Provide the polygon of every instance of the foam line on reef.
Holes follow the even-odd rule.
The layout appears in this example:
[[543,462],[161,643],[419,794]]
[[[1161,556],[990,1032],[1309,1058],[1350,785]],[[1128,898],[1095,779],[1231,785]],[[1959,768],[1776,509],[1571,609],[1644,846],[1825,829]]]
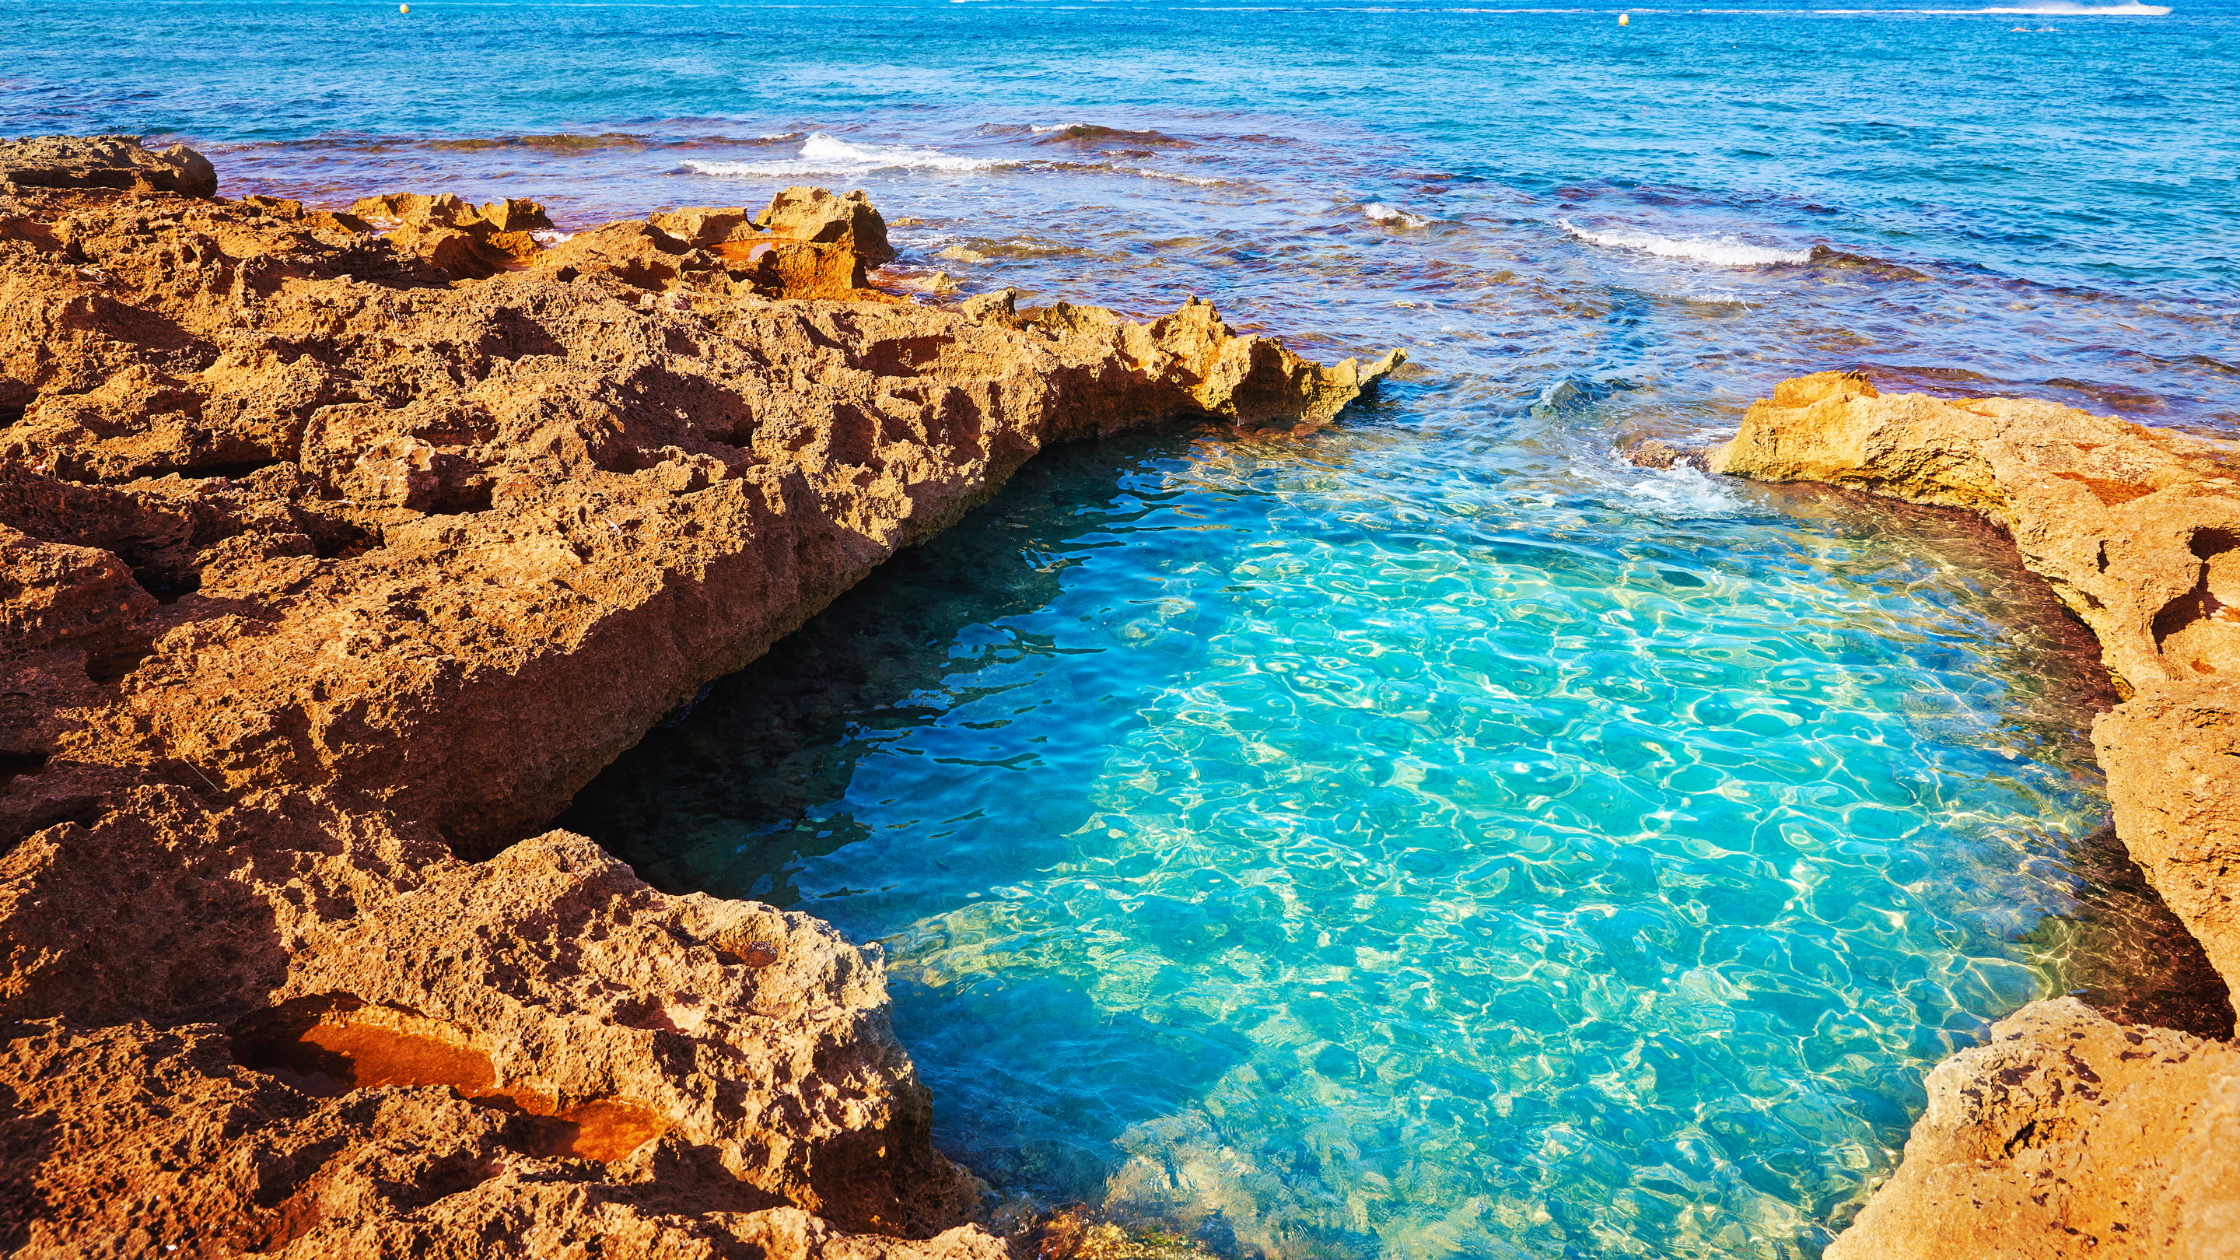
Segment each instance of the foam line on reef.
[[1697,237],[1677,238],[1635,229],[1595,231],[1582,228],[1565,219],[1558,219],[1559,225],[1574,238],[1600,247],[1631,250],[1661,257],[1678,258],[1727,267],[1750,267],[1802,263],[1811,260],[1813,252],[1750,244],[1731,237]]
[[1379,202],[1367,202],[1362,207],[1362,214],[1370,221],[1385,225],[1414,228],[1429,226],[1433,220],[1402,208]]
[[907,146],[870,146],[853,144],[823,132],[813,133],[803,142],[801,152],[794,158],[752,161],[688,160],[683,169],[702,174],[723,177],[788,177],[818,175],[851,175],[891,169],[912,169],[960,172],[987,170],[1018,165],[1017,160],[967,157]]

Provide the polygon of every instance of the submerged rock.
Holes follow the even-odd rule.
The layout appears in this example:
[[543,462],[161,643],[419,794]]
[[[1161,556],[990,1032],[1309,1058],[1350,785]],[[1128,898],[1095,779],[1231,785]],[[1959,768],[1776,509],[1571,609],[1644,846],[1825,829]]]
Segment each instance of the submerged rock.
[[[1202,302],[1145,325],[1083,306],[999,317],[909,305],[856,289],[867,204],[844,240],[757,240],[741,210],[675,212],[538,245],[534,203],[389,196],[340,216],[266,198],[229,203],[98,189],[0,200],[0,694],[0,1016],[18,1031],[0,1049],[10,1124],[70,1137],[0,1150],[0,1240],[56,1254],[169,1245],[310,1255],[482,1255],[497,1235],[551,1255],[594,1237],[608,1256],[999,1256],[1002,1243],[963,1221],[976,1185],[931,1149],[929,1099],[888,1026],[880,960],[813,920],[746,903],[659,894],[584,838],[541,830],[579,787],[714,677],[737,670],[899,549],[955,521],[1046,444],[1187,416],[1287,425],[1325,422],[1398,359],[1320,369],[1266,338],[1236,335]],[[840,262],[850,300],[775,300]],[[741,242],[778,247],[779,264],[720,253]]]
[[[2008,530],[2021,557],[2094,632],[2124,701],[2093,724],[2120,839],[2156,891],[2195,937],[2229,990],[2240,986],[2240,533],[2240,454],[2233,447],[2047,403],[2016,399],[1939,400],[1918,395],[1883,397],[1858,373],[1824,373],[1787,382],[1749,410],[1735,439],[1712,454],[1712,470],[1770,481],[1810,480],[1976,511]],[[2136,1090],[2118,1094],[2082,1066],[2077,1087],[2003,1096],[2023,1146],[2059,1146],[2068,1156],[1960,1158],[1928,1139],[1967,1124],[1933,1102],[1901,1169],[1831,1256],[1985,1254],[1993,1237],[2013,1255],[2215,1255],[2240,1235],[2240,1170],[2217,1153],[2240,1112],[2240,1074],[2221,1066],[2194,1086],[2156,1077],[2167,1057],[2117,1051]],[[2014,1084],[1985,1052],[1970,1052],[1939,1069],[1939,1077],[1971,1099]],[[2048,1022],[2080,1018],[2039,1004],[2008,1023],[2051,1047],[2100,1035],[2087,1029],[2051,1034]],[[2084,1132],[2117,1149],[2103,1160],[2084,1150]],[[1986,1216],[1957,1211],[1960,1201],[1999,1205]],[[2051,1208],[2042,1184],[2064,1184]]]
[[1659,439],[1646,439],[1624,448],[1620,452],[1624,458],[1637,466],[1655,469],[1691,468],[1700,471],[1709,471],[1709,457],[1705,451],[1675,446]]

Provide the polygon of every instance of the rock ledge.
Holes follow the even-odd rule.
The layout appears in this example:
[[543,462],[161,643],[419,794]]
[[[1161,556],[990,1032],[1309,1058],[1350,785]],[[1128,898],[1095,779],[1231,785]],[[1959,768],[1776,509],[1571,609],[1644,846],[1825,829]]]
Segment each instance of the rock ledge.
[[759,217],[737,207],[678,211],[561,237],[535,204],[394,193],[336,213],[263,197],[221,202],[200,158],[111,137],[0,146],[0,836],[0,1249],[26,1256],[1004,1257],[1004,1243],[966,1220],[980,1189],[930,1146],[930,1101],[889,1027],[881,957],[802,914],[651,889],[585,837],[542,830],[583,783],[707,681],[745,665],[877,565],[957,519],[1045,445],[1185,416],[1284,427],[1325,423],[1398,359],[1320,369],[1267,338],[1236,335],[1202,302],[1144,324],[1087,306],[1021,312],[1006,293],[952,311],[865,288],[865,266],[892,249],[865,199],[788,189]]
[[[2021,557],[2095,633],[2123,701],[2092,728],[2122,842],[2230,988],[2240,984],[2240,449],[2042,402],[2002,398],[1958,401],[1880,394],[1862,374],[1829,372],[1790,381],[1750,408],[1735,439],[1711,453],[1712,471],[1771,481],[1815,481],[1978,512],[2008,531]],[[2240,1058],[2229,1044],[2159,1029],[2120,1027],[2067,1000],[2030,1005],[1997,1026],[1992,1045],[1955,1056],[1932,1075],[1930,1109],[1915,1127],[1902,1167],[1828,1253],[1832,1258],[1978,1256],[2240,1256],[2240,1165],[2228,1155],[2240,1133]]]

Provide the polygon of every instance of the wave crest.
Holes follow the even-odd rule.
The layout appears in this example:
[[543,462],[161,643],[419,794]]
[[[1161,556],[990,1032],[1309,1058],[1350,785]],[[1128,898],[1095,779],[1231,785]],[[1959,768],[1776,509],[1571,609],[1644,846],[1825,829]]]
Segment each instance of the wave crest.
[[1418,228],[1428,226],[1433,220],[1404,209],[1379,202],[1370,202],[1363,205],[1362,210],[1364,217],[1376,223],[1399,227]]
[[1559,219],[1558,224],[1573,237],[1593,245],[1632,250],[1662,257],[1680,258],[1727,267],[1751,267],[1803,263],[1813,258],[1811,251],[1749,244],[1731,236],[1675,238],[1639,230],[1590,231],[1579,227],[1567,220]]
[[891,169],[906,169],[960,172],[989,170],[1018,164],[1013,160],[967,157],[907,146],[856,145],[819,131],[808,135],[797,158],[760,161],[691,160],[682,164],[685,169],[701,174],[723,177],[786,177],[816,175],[852,175]]

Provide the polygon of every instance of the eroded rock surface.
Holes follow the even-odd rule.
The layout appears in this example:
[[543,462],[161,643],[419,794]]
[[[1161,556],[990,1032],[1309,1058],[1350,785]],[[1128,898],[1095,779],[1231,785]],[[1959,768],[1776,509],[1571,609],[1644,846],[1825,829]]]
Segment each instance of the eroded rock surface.
[[2086,1255],[2211,1260],[2240,1254],[2240,1147],[2240,1048],[2166,1029],[2117,1025],[2070,997],[2032,1004],[1994,1026],[1989,1044],[1962,1052],[1939,1065],[1928,1079],[1929,1108],[1913,1130],[1901,1168],[1827,1252],[1829,1260],[1881,1260],[1893,1257],[1968,1257],[1972,1260],[2048,1260]]
[[[609,760],[710,679],[740,668],[883,560],[955,520],[1046,444],[1186,415],[1285,427],[1324,423],[1397,359],[1319,369],[1266,338],[1235,336],[1203,302],[1145,324],[1070,305],[1020,312],[1007,293],[952,311],[861,288],[885,231],[864,200],[790,190],[759,218],[735,207],[676,211],[558,239],[535,204],[393,194],[336,214],[269,199],[222,201],[137,189],[142,150],[63,190],[0,192],[0,1038],[0,1246],[32,1255],[227,1255],[996,1256],[1000,1243],[962,1222],[975,1186],[929,1145],[930,1102],[888,1027],[880,959],[803,915],[653,891],[583,837],[537,831]],[[0,145],[0,170],[44,152]]]
[[[2007,529],[2023,559],[2095,633],[2124,702],[2096,720],[2093,733],[2121,841],[2231,990],[2240,989],[2240,607],[2240,458],[2232,447],[2042,402],[2013,399],[1946,401],[1915,395],[1884,397],[1859,373],[1825,373],[1786,382],[1750,409],[1735,439],[1712,453],[1712,470],[1772,481],[1811,480],[1976,511]],[[1931,1108],[1909,1144],[1905,1163],[1830,1256],[2240,1256],[2240,1165],[2230,1158],[2240,1111],[2240,1057],[2227,1045],[2154,1028],[2120,1029],[2067,1002],[2031,1005],[2005,1023],[1992,1046],[1955,1057],[1933,1077]]]
[[206,158],[183,145],[173,145],[159,152],[147,150],[132,136],[112,135],[85,137],[38,137],[0,144],[0,190],[12,184],[20,189],[110,188],[144,192],[171,192],[193,197],[214,197],[217,189],[216,171]]

